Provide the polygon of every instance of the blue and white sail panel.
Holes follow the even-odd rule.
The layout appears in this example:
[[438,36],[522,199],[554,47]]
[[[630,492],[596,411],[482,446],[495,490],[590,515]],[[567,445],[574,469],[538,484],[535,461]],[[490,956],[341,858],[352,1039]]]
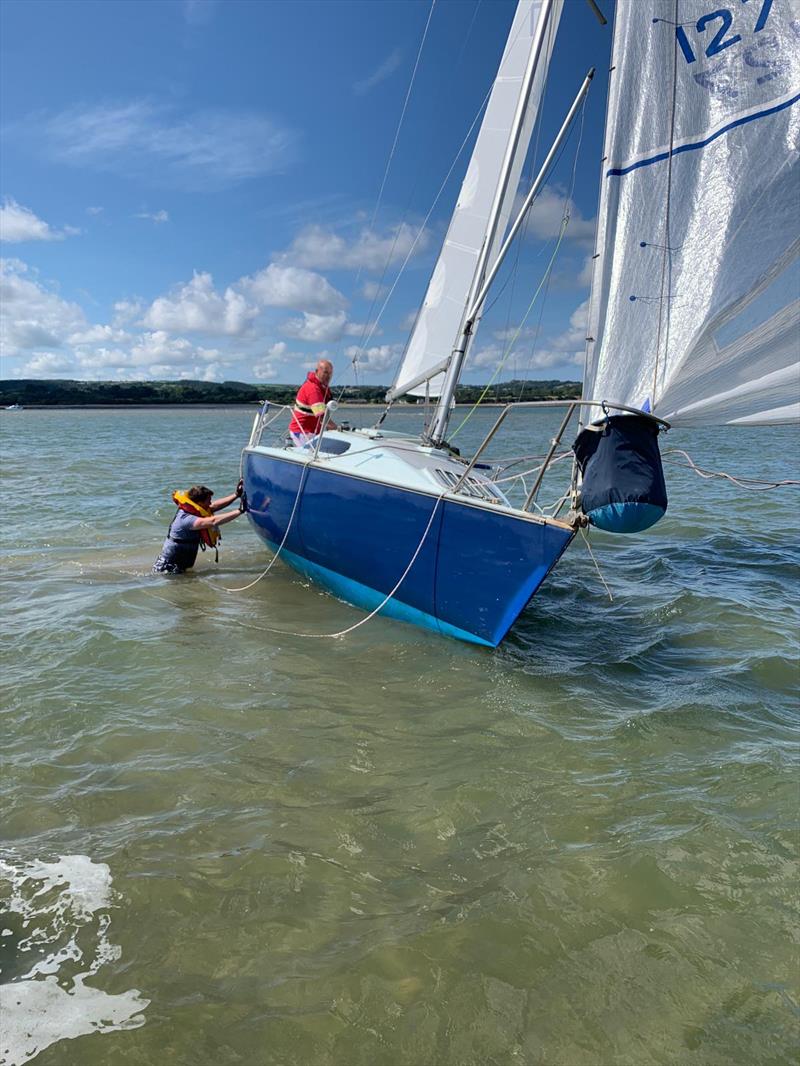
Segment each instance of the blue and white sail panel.
[[[439,396],[445,375],[439,371],[425,384],[413,386],[450,359],[471,293],[478,290],[477,270],[479,257],[490,230],[490,218],[503,162],[513,137],[514,123],[524,87],[524,80],[539,23],[549,6],[544,0],[520,0],[451,222],[421,308],[411,334],[391,395],[411,394]],[[502,245],[543,92],[550,57],[564,0],[551,0],[543,44],[500,215],[487,263],[490,267]]]
[[774,423],[796,418],[800,396],[798,341],[800,278],[800,0],[731,0],[725,8],[706,0],[638,0],[617,5],[599,223],[584,391],[585,398],[628,404],[681,424]]

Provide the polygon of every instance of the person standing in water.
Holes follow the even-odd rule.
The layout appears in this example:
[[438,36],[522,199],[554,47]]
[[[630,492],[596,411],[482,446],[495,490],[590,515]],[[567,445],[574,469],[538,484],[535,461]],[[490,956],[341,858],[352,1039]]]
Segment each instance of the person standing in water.
[[[174,492],[173,499],[178,507],[159,555],[153,566],[153,573],[180,574],[193,567],[199,548],[213,547],[216,551],[220,537],[219,527],[239,517],[246,509],[243,499],[243,483],[240,479],[233,494],[214,500],[212,490],[202,485],[192,487],[186,492]],[[235,510],[219,513],[222,509],[233,503],[238,498],[241,505]]]
[[[321,429],[327,404],[333,398],[329,386],[333,372],[333,365],[329,360],[319,359],[315,371],[309,372],[306,380],[298,391],[289,428],[291,439],[298,448],[310,442]],[[333,429],[338,428],[334,420],[329,420],[326,428]]]

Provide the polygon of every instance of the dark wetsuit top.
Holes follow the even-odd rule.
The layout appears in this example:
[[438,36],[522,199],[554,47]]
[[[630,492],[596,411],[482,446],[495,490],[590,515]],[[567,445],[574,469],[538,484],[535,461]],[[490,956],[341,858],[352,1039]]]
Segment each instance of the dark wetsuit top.
[[201,540],[200,532],[192,527],[197,517],[179,509],[171,524],[160,553],[152,568],[156,573],[181,573],[194,566]]

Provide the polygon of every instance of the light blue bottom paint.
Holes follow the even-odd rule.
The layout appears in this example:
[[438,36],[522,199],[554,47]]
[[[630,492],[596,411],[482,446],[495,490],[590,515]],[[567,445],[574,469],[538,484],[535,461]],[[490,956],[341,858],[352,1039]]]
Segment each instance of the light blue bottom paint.
[[[361,583],[345,577],[327,568],[315,564],[296,554],[283,549],[280,553],[280,558],[299,573],[315,581],[342,599],[368,611],[374,610],[384,599],[386,595]],[[438,619],[427,613],[403,603],[394,596],[382,607],[379,613],[405,622],[430,629],[437,633],[464,641],[488,647],[497,646],[484,639]],[[266,540],[273,551],[278,552],[278,545]]]
[[634,533],[643,531],[649,528],[662,518],[665,512],[664,508],[651,503],[637,502],[614,502],[588,512],[589,521],[595,526],[605,531],[616,533]]

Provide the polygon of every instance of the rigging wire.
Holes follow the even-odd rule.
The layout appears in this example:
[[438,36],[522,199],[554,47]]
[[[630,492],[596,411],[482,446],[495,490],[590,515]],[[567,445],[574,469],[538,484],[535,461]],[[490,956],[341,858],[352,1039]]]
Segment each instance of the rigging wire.
[[[432,0],[399,119],[370,223],[370,230],[373,230],[381,204],[389,172],[396,150],[428,32],[436,1]],[[370,319],[377,300],[386,271],[393,257],[399,236],[406,219],[417,181],[415,181],[401,223],[396,227],[393,240],[385,261],[384,266],[362,329],[358,347],[364,350],[364,337],[369,326]],[[360,264],[354,283],[354,288],[358,285],[363,268]],[[357,380],[357,355],[351,361]],[[342,385],[340,397],[345,389]]]
[[[521,252],[527,235],[531,215],[528,211],[516,246],[514,263],[509,275],[506,279],[495,297],[482,312],[482,317],[487,316],[500,298],[510,278],[511,283],[504,329],[504,338],[508,337]],[[534,125],[533,150],[530,154],[529,170],[526,176],[526,185],[532,182],[539,151],[544,114],[547,102],[547,91],[550,85],[551,68],[548,62]],[[547,28],[548,38],[545,48],[546,54],[551,55],[556,31],[555,20],[550,19]]]
[[[662,328],[664,333],[664,367],[666,367],[668,353],[671,310],[672,262],[671,235],[670,231],[671,211],[672,175],[674,150],[677,88],[677,69],[678,37],[675,33],[673,49],[672,88],[670,111],[670,128],[669,153],[667,167],[667,186],[665,210],[665,233],[666,237],[663,250],[660,289],[660,299],[653,379],[653,385],[650,409],[655,410],[661,347]],[[680,0],[675,0],[675,21],[678,25],[678,11]]]
[[599,565],[590,545],[589,539],[583,527],[580,527],[580,533],[586,545],[587,549],[601,582],[603,585],[610,601],[613,602],[613,596],[609,587],[603,575]]
[[409,84],[406,94],[392,145],[384,173],[370,226],[374,227],[391,165],[397,146],[401,129],[403,123],[427,36],[436,2],[436,0],[431,0],[431,4]]
[[[401,230],[408,216],[421,176],[421,170],[416,168],[414,179],[400,225],[396,228],[392,244],[384,262],[380,277],[376,285],[357,346],[363,354],[374,330],[366,337],[373,311],[380,295],[386,273],[392,261]],[[433,11],[435,0],[432,0],[431,7],[409,86],[389,159],[371,224],[374,227],[389,168],[399,137],[400,129],[405,113]],[[458,68],[470,37],[482,0],[477,0],[469,25],[454,64],[454,70]],[[358,353],[351,360],[357,382],[358,371],[357,367]],[[453,94],[455,81],[451,81],[448,101]],[[360,267],[354,284],[357,285],[362,272]],[[339,394],[340,399],[344,389],[344,385]]]
[[[549,279],[570,220],[568,209],[562,218],[559,234],[554,249],[541,280],[535,291],[522,319],[516,331],[492,376],[480,395],[462,421],[450,436],[452,441],[470,419],[487,394],[509,357],[520,335],[540,293]],[[576,178],[577,159],[579,154],[583,136],[586,100],[584,99],[581,110],[581,120],[571,180],[571,188],[567,194],[570,201]],[[561,157],[568,141],[564,145],[547,174],[552,174],[554,168]]]
[[[362,346],[368,345],[372,338],[412,255],[446,187],[462,153],[469,141],[475,127],[484,111],[497,80],[497,75],[491,82],[483,99],[463,140],[454,157],[449,169],[442,182],[409,250],[404,259],[375,320],[371,325],[370,331]],[[509,41],[507,47],[513,46],[522,30],[522,23],[513,39]]]
[[[569,216],[569,206],[573,198],[577,175],[577,165],[583,136],[585,117],[585,106],[581,113],[581,123],[578,143],[575,154],[569,187],[565,195],[563,210],[565,216]],[[533,357],[539,338],[543,316],[549,293],[549,288],[552,277],[552,272],[548,272],[545,285],[543,298],[540,304],[538,317],[530,349],[531,361],[528,372],[532,370]],[[524,378],[520,386],[518,401],[521,401],[525,387]],[[554,169],[566,148],[567,140],[554,164]],[[526,231],[530,219],[529,215],[525,225]]]

